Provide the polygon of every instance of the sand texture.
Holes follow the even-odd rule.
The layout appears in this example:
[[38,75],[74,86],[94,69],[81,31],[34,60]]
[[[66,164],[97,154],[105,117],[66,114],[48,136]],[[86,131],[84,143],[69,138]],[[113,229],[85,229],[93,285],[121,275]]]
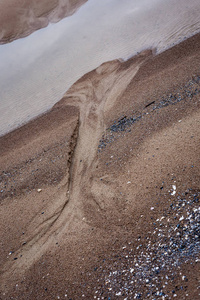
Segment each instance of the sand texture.
[[6,1],[1,1],[0,6],[0,44],[8,43],[19,38],[27,36],[33,32],[39,29],[46,27],[50,23],[54,23],[59,21],[65,17],[72,15],[80,6],[84,4],[87,0],[28,0],[8,0]]
[[22,127],[0,138],[0,192],[0,235],[0,272],[1,299],[175,299],[199,299],[199,225],[200,221],[199,202],[200,191],[199,180],[200,152],[199,148],[200,134],[200,34],[195,36],[156,56],[154,50],[146,50],[125,62],[120,60],[111,61],[103,64],[77,81],[51,111]]

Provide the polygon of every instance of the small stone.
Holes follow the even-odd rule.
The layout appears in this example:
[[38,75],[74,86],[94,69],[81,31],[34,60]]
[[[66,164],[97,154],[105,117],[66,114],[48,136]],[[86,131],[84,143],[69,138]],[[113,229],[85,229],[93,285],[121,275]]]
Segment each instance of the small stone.
[[37,189],[37,193],[38,191],[39,193],[43,190],[41,189]]
[[187,282],[188,280],[186,276],[182,276],[182,280]]
[[172,190],[171,195],[173,195],[173,197],[176,193],[176,185],[172,185],[173,192]]

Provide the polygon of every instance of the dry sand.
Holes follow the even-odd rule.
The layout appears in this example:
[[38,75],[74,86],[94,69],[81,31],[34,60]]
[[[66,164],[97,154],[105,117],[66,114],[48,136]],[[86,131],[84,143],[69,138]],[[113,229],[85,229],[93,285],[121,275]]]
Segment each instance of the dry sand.
[[200,35],[197,35],[155,57],[152,50],[145,51],[125,62],[117,60],[106,63],[84,76],[73,85],[50,112],[20,128],[0,138],[1,193],[0,212],[1,231],[0,233],[1,299],[160,299],[199,299],[198,283],[199,279],[199,186],[200,90],[200,76],[199,72],[200,58]]
[[27,0],[8,0],[4,1],[1,1],[0,6],[0,45],[28,35],[37,30],[45,27],[51,22],[55,23],[59,21],[65,17],[72,15],[83,4],[88,0]]

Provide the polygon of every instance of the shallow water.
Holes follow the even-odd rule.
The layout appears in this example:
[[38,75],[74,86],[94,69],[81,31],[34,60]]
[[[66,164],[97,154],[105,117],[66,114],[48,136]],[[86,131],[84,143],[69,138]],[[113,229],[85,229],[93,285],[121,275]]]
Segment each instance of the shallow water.
[[25,38],[0,46],[0,109],[1,113],[0,124],[0,134],[4,134],[41,113],[51,108],[74,82],[84,74],[95,68],[104,62],[118,58],[127,59],[145,48],[156,47],[159,53],[184,39],[200,31],[200,5],[199,0],[193,0],[189,2],[185,0],[122,0],[90,0],[81,7],[74,15],[40,30]]

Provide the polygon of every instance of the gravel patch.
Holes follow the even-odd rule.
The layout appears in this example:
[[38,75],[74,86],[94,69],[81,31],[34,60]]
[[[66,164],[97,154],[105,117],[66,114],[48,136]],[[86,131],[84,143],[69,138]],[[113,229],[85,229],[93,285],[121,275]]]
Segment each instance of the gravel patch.
[[[189,296],[187,286],[190,279],[182,270],[182,266],[186,264],[196,265],[200,263],[200,199],[199,201],[200,192],[195,192],[192,190],[188,190],[183,194],[178,196],[173,200],[169,199],[166,209],[163,209],[162,214],[152,222],[151,226],[152,230],[146,233],[143,233],[134,240],[127,242],[115,256],[115,260],[106,259],[108,263],[98,266],[99,272],[96,286],[94,292],[94,299],[173,299],[177,296],[177,299],[185,299]],[[200,286],[193,286],[193,290],[197,290]]]
[[190,101],[195,96],[200,94],[200,75],[195,75],[192,79],[187,82],[184,86],[179,88],[175,93],[170,93],[161,97],[161,98],[154,101],[149,100],[149,103],[144,107],[144,111],[136,114],[130,117],[124,116],[116,121],[106,130],[106,134],[104,134],[99,142],[98,150],[99,152],[116,139],[115,133],[118,133],[126,131],[127,132],[131,131],[131,127],[137,122],[146,116],[146,115],[151,113],[156,110],[166,107],[170,105],[174,105],[184,100]]

